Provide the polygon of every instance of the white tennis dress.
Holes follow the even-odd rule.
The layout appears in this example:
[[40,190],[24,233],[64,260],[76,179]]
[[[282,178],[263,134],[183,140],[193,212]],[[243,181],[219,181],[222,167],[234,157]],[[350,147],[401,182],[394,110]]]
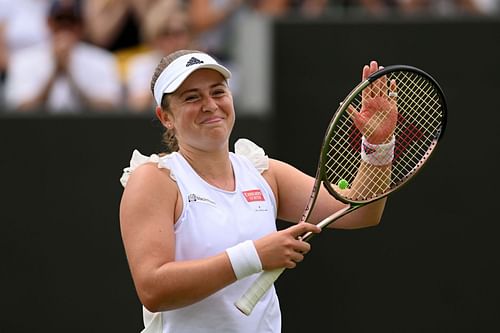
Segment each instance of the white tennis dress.
[[[268,168],[268,159],[263,150],[248,140],[240,139],[235,145],[235,153],[230,153],[230,159],[233,167],[236,183],[234,191],[224,191],[209,184],[202,179],[179,153],[174,153],[161,157],[154,155],[148,157],[141,155],[138,151],[134,151],[130,166],[125,169],[121,180],[124,187],[130,173],[141,164],[149,162],[157,162],[159,168],[169,168],[171,177],[176,181],[183,199],[183,212],[174,225],[176,241],[175,256],[177,261],[197,259],[218,254],[243,241],[257,239],[276,230],[276,219],[277,211],[275,199],[272,190],[260,173]],[[278,300],[274,287],[269,290],[248,317],[234,307],[234,303],[259,275],[255,274],[236,282],[197,303],[175,310],[152,313],[143,307],[144,325],[143,333],[162,333],[233,332],[241,333],[272,332],[276,333],[281,331],[281,317]]]

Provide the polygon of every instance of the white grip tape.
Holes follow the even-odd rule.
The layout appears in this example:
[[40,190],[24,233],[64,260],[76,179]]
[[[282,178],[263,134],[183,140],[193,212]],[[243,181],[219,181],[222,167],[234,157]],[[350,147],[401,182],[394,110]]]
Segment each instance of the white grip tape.
[[235,304],[235,305],[240,311],[246,315],[250,315],[255,306],[266,292],[270,289],[273,284],[282,273],[285,268],[281,268],[269,271],[264,271],[244,294],[240,298]]
[[257,273],[262,271],[262,265],[254,244],[252,240],[248,240],[234,246],[230,248],[226,249],[226,254],[227,253],[231,263],[234,273],[238,280],[242,279],[252,274]]
[[395,136],[393,135],[390,142],[383,144],[372,144],[368,142],[364,136],[362,137],[361,152],[361,159],[367,163],[374,165],[379,166],[387,165],[391,163],[394,157],[395,141]]

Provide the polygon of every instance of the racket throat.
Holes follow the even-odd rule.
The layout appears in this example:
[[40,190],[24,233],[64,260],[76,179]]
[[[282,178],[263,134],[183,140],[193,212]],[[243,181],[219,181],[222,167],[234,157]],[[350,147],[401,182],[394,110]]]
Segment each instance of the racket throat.
[[[324,219],[316,225],[322,229],[323,229],[327,227],[333,222],[345,215],[353,211],[362,206],[362,204],[351,204],[341,209],[335,213]],[[312,238],[315,234],[311,232],[307,232],[307,233],[301,236],[302,241],[307,241]]]

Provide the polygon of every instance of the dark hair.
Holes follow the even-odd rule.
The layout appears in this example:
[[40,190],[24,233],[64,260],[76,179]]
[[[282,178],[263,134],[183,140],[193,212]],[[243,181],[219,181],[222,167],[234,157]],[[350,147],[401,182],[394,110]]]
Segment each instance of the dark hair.
[[81,0],[52,0],[49,6],[48,17],[53,20],[64,22],[82,22],[82,4]]
[[[194,50],[180,50],[172,53],[162,58],[156,68],[151,81],[151,91],[154,96],[154,87],[157,80],[160,75],[165,69],[169,65],[175,60],[180,57],[187,54],[194,53],[200,53],[200,51]],[[166,147],[169,152],[179,151],[178,143],[177,139],[175,135],[175,129],[164,128],[163,139],[163,143]],[[162,112],[167,112],[171,113],[169,106],[169,94],[163,94],[161,101],[161,105]]]

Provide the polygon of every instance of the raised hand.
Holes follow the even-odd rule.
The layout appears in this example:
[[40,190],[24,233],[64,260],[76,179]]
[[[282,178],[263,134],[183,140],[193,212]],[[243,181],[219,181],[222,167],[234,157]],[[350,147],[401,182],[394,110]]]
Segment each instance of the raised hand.
[[[370,144],[379,144],[386,143],[390,141],[396,125],[398,113],[397,106],[397,88],[395,80],[391,80],[388,84],[386,75],[369,84],[371,85],[363,91],[362,98],[361,109],[357,110],[353,105],[349,105],[348,111],[358,129]],[[365,80],[373,73],[383,68],[375,61],[371,61],[369,65],[365,65],[362,72],[362,79]]]

